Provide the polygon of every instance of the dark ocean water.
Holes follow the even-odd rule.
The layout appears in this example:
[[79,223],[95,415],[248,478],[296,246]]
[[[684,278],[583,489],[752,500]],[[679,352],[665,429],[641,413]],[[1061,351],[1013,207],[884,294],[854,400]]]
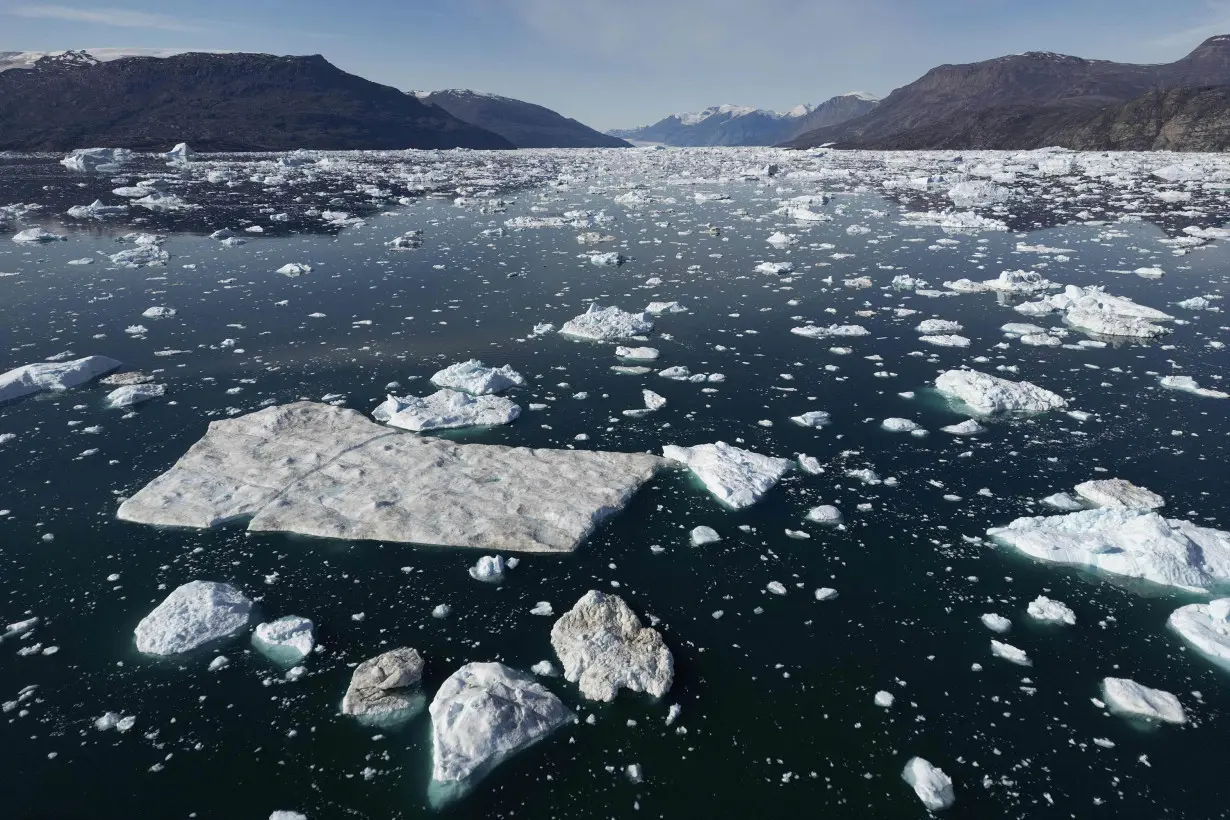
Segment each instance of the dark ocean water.
[[[1214,388],[1225,371],[1223,314],[1171,308],[1180,299],[1226,292],[1230,255],[1220,243],[1173,257],[1162,220],[963,235],[897,224],[897,204],[869,191],[841,194],[822,208],[834,221],[799,227],[771,215],[779,194],[759,181],[730,181],[727,201],[694,204],[684,188],[673,205],[628,210],[613,203],[609,172],[602,190],[521,188],[501,213],[481,213],[438,198],[367,208],[365,227],[309,231],[307,217],[228,249],[199,233],[248,217],[206,207],[183,226],[162,222],[168,266],[119,270],[107,262],[131,222],[69,228],[69,240],[32,247],[0,243],[2,369],[64,353],[108,355],[156,376],[169,390],[130,417],[105,407],[98,384],[0,407],[0,496],[0,625],[35,615],[44,620],[31,638],[0,643],[0,701],[36,684],[35,696],[0,715],[5,818],[263,818],[279,807],[317,818],[504,817],[756,817],[768,812],[837,818],[918,818],[926,812],[899,775],[907,758],[921,754],[954,778],[958,799],[947,818],[1211,818],[1226,815],[1227,677],[1165,629],[1170,611],[1199,597],[1039,563],[969,538],[1041,509],[1033,501],[1094,477],[1121,476],[1165,496],[1169,515],[1228,529],[1227,403],[1159,389],[1157,375],[1187,374]],[[517,403],[546,403],[503,429],[449,433],[457,441],[638,451],[724,440],[767,455],[819,457],[825,474],[792,473],[756,507],[728,512],[685,474],[665,472],[571,556],[525,556],[500,587],[467,576],[479,552],[246,533],[240,525],[210,532],[162,531],[115,520],[117,502],[168,468],[218,418],[270,404],[343,393],[347,406],[370,413],[391,381],[422,395],[434,370],[473,357],[526,375]],[[503,763],[467,797],[440,810],[429,807],[430,721],[425,713],[398,730],[369,730],[337,713],[354,663],[399,644],[425,655],[427,695],[464,662],[498,660],[521,669],[550,658],[550,619],[528,614],[543,599],[562,614],[589,588],[619,593],[641,616],[656,616],[678,667],[674,686],[662,702],[624,692],[613,704],[588,703],[564,680],[546,681],[584,720]],[[1060,284],[1096,285],[1185,319],[1163,341],[1086,350],[1025,347],[998,331],[1007,321],[1059,326],[1058,318],[1027,319],[990,294],[929,298],[887,287],[893,276],[984,279],[1037,264]],[[173,587],[196,578],[230,582],[258,599],[261,614],[312,617],[325,650],[307,660],[308,676],[291,684],[243,638],[174,660],[144,658],[133,647],[132,628]],[[726,374],[725,383],[702,385],[611,373],[612,347],[528,334],[537,322],[561,324],[595,301],[636,310],[655,300],[679,300],[689,312],[660,317],[651,345],[663,351],[658,364]],[[964,419],[926,389],[940,371],[965,365],[1047,386],[1093,417],[1083,422],[1062,413],[990,424],[987,434],[961,439],[938,430]],[[629,260],[619,268],[588,265],[572,227],[481,234],[535,208],[606,210],[616,221],[598,227]],[[1189,711],[1189,724],[1151,730],[1091,704],[1107,674],[1175,692]],[[48,164],[1,165],[26,187],[0,201],[29,201],[42,180],[50,214],[94,196]],[[1028,669],[992,657],[985,612],[1012,618],[1008,640],[1034,659]],[[930,317],[960,321],[969,349],[921,345],[913,326]],[[788,333],[804,320],[864,324],[868,337],[814,341]],[[1070,605],[1076,627],[1038,625],[1024,609],[1040,593]],[[647,386],[669,399],[666,408],[636,421],[622,416]],[[802,520],[820,502],[842,507],[847,527],[829,530]],[[138,718],[130,733],[98,732],[92,722],[107,710]],[[880,429],[884,418],[909,417],[932,432],[921,439]],[[758,261],[790,259],[799,269],[789,280],[752,272]],[[832,412],[832,426],[808,431],[788,419],[809,409]],[[423,248],[394,253],[383,243],[411,229],[423,230]],[[715,527],[723,542],[693,549],[687,532],[700,524]],[[1067,261],[1015,250],[1018,242],[1070,249]],[[843,471],[867,466],[898,485],[866,485]],[[778,227],[801,239],[786,252],[763,242]],[[310,262],[312,273],[291,279],[274,272],[286,262]],[[1155,265],[1167,270],[1161,280],[1117,272]],[[155,304],[177,308],[172,319],[141,318]],[[339,192],[307,188],[294,194],[323,202]],[[205,669],[217,651],[232,661],[218,673]],[[879,689],[896,695],[890,710],[872,703]],[[663,725],[669,704],[683,706],[676,726]],[[837,588],[836,601],[815,601],[817,587]],[[622,771],[634,762],[646,773],[636,785]],[[872,288],[843,287],[854,276],[871,276]],[[429,617],[438,603],[451,604],[450,618]],[[37,642],[55,654],[17,654]]]

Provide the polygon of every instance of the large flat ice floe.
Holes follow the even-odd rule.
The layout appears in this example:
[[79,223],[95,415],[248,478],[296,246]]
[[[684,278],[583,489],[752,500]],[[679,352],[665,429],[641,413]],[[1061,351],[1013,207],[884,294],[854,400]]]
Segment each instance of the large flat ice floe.
[[238,632],[248,625],[253,603],[242,593],[228,584],[198,580],[181,585],[172,592],[137,625],[134,635],[137,649],[142,653],[156,655],[169,655],[187,652]]
[[1070,513],[1065,515],[1020,518],[1006,526],[988,530],[988,535],[996,541],[1043,561],[1091,567],[1110,573],[1200,592],[1230,582],[1230,533],[1175,520],[1167,520],[1156,512],[1124,508],[1101,508]]
[[559,333],[563,335],[591,340],[613,342],[645,334],[653,331],[654,325],[646,313],[630,313],[613,306],[604,308],[592,302],[587,312],[568,321],[560,328]]
[[592,590],[582,597],[574,607],[557,621],[551,630],[551,643],[563,666],[565,679],[578,684],[583,695],[592,700],[613,701],[620,687],[662,698],[673,682],[674,668],[673,657],[657,630],[642,626],[640,619],[620,597]]
[[663,448],[663,454],[667,459],[684,464],[697,476],[717,499],[733,508],[738,509],[754,505],[792,467],[792,460],[766,456],[741,449],[720,441],[715,443],[688,447],[668,445]]
[[1181,607],[1170,615],[1168,623],[1187,643],[1220,666],[1230,668],[1230,598],[1220,598],[1205,604],[1193,604]]
[[249,530],[291,532],[320,537],[390,541],[522,552],[566,552],[575,549],[601,522],[624,507],[638,488],[665,463],[649,454],[519,448],[496,445],[464,444],[400,433],[370,422],[356,411],[300,401],[212,423],[206,435],[169,470],[119,506],[119,519],[154,525],[205,528],[250,517]]
[[72,361],[29,364],[0,374],[0,402],[8,401],[45,391],[70,389],[103,375],[121,366],[119,361],[103,356],[90,356]]
[[439,784],[471,784],[509,756],[532,745],[559,727],[577,719],[562,701],[530,676],[499,663],[467,663],[443,682],[429,708],[432,723],[433,757],[432,779]]
[[950,370],[940,375],[935,382],[936,389],[942,394],[957,399],[974,410],[987,415],[1006,413],[1039,413],[1066,407],[1067,401],[1063,397],[1028,382],[1014,382],[972,370]]

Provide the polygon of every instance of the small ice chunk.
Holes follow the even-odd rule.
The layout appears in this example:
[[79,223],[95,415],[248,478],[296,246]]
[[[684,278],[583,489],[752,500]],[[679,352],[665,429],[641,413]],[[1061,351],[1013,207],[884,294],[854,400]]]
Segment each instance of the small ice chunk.
[[273,621],[259,624],[255,629],[252,638],[253,647],[277,663],[287,666],[294,666],[310,654],[315,645],[314,636],[314,623],[309,619],[293,615],[283,617]]
[[469,569],[470,576],[477,580],[492,583],[501,583],[504,579],[505,564],[502,556],[484,556],[479,559],[475,566]]
[[701,546],[722,541],[721,536],[713,529],[707,526],[698,526],[691,531],[690,536],[690,541],[693,546]]
[[995,656],[1021,666],[1031,666],[1032,662],[1024,651],[1012,645],[992,639],[991,644],[992,652]]
[[895,700],[894,696],[889,692],[881,690],[876,693],[874,697],[874,704],[883,708],[890,708],[893,704]]
[[812,508],[806,515],[807,520],[817,523],[832,525],[840,524],[843,518],[841,511],[837,507],[830,505],[822,505]]
[[1011,621],[1007,618],[997,614],[991,613],[981,615],[981,622],[989,629],[994,632],[1001,634],[1008,632],[1011,628]]

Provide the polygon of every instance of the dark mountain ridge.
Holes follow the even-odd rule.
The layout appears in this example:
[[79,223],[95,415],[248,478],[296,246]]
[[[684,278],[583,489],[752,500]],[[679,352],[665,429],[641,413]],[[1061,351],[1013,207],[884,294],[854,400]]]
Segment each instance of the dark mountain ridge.
[[358,150],[441,149],[455,148],[512,149],[512,142],[392,88],[343,72],[320,56],[281,56],[247,53],[188,53],[164,57],[128,57],[103,63],[79,52],[40,59],[29,68],[0,72],[0,150],[59,151],[99,145],[162,151],[181,141],[200,151]]
[[502,136],[518,148],[632,147],[626,141],[600,132],[543,106],[507,97],[461,89],[449,89],[416,95],[420,101],[439,107],[459,119]]
[[[856,119],[810,132],[786,143],[792,147],[809,147],[831,143],[838,147],[918,149],[933,148],[1031,148],[1051,144],[1052,133],[1075,133],[1094,110],[1121,105],[1154,92],[1230,85],[1230,36],[1211,37],[1184,58],[1169,64],[1130,64],[1080,58],[1046,52],[1030,52],[975,63],[937,66],[915,81],[892,92],[873,112]],[[1214,99],[1207,95],[1188,99],[1185,106]]]

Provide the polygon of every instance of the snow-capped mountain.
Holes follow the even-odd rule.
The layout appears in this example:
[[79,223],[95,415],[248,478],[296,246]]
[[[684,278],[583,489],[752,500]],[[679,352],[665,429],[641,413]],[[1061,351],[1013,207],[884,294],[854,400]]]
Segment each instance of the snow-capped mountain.
[[727,104],[707,108],[701,111],[673,114],[651,125],[639,128],[607,131],[613,136],[642,142],[681,146],[735,146],[774,145],[814,129],[843,122],[866,113],[875,107],[877,99],[860,91],[830,99],[818,105],[802,104],[783,112]]
[[519,148],[629,147],[623,140],[597,131],[581,123],[542,106],[507,97],[465,89],[449,89],[433,92],[417,91],[412,94],[425,103],[439,107],[459,119],[502,136]]
[[[49,58],[62,65],[91,65],[134,56],[163,58],[183,53],[189,50],[168,48],[124,48],[106,47],[59,51],[46,51],[0,52],[0,72],[13,69],[30,69],[40,59]],[[197,50],[206,53],[226,53],[213,50]]]

